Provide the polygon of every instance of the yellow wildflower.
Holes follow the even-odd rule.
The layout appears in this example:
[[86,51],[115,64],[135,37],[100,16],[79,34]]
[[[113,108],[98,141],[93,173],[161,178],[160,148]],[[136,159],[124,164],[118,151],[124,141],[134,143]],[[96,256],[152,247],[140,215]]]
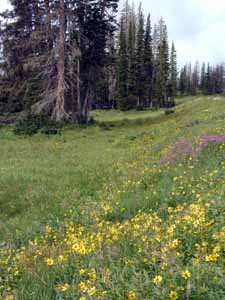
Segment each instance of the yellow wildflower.
[[80,276],[81,275],[85,274],[85,269],[80,269],[79,272]]
[[63,255],[59,255],[58,257],[58,261],[61,262],[63,262],[65,259]]
[[54,259],[50,258],[48,258],[45,260],[47,265],[50,266],[54,265],[55,261],[54,263]]
[[178,299],[178,295],[176,291],[175,290],[171,290],[169,294],[169,298],[172,300],[174,300]]
[[128,290],[127,297],[128,299],[131,300],[135,300],[136,298],[136,293],[134,291],[130,290],[129,292]]
[[186,280],[190,278],[191,276],[190,272],[187,270],[183,271],[181,274],[182,278],[184,278]]
[[5,300],[13,300],[14,298],[14,297],[11,293],[9,296],[8,294],[5,298]]
[[88,292],[90,296],[93,296],[96,292],[96,290],[97,292],[96,287],[91,287]]
[[85,282],[81,281],[78,285],[78,289],[83,293],[87,292],[88,288]]
[[67,283],[63,284],[62,284],[58,286],[58,288],[60,291],[65,292],[70,288],[70,285]]
[[154,284],[159,285],[162,281],[162,276],[158,275],[154,277],[153,282]]
[[96,279],[96,273],[95,269],[91,269],[88,273],[88,275],[90,279],[90,280],[95,281]]

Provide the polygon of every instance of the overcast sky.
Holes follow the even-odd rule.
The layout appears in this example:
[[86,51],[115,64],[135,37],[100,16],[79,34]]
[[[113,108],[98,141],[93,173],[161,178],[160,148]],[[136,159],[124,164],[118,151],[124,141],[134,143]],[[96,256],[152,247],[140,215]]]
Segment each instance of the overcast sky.
[[[218,62],[225,61],[225,0],[142,0],[143,6],[146,15],[150,12],[152,17],[152,21],[156,22],[162,15],[168,26],[170,40],[174,40],[177,50],[179,63],[181,64],[187,61],[209,61],[214,63]],[[0,11],[4,10],[7,6],[7,0],[0,0]],[[134,0],[134,1],[138,6],[139,0]],[[120,0],[121,6],[124,0]]]

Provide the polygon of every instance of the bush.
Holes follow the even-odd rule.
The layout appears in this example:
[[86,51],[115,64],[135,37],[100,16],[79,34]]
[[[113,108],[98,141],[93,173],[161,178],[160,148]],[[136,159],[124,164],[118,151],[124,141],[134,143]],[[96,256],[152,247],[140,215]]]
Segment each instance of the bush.
[[170,109],[166,109],[168,110],[165,110],[165,115],[168,115],[176,113],[175,112],[175,110]]
[[48,119],[48,118],[42,115],[36,115],[28,114],[17,122],[14,129],[14,133],[17,135],[28,135],[30,136],[36,134],[40,131],[41,131],[41,133],[49,135],[53,134],[57,134],[60,132],[61,126],[60,124]]
[[133,109],[135,109],[137,106],[138,99],[137,96],[133,95],[130,95],[126,97],[121,99],[118,98],[118,108],[122,111],[127,111]]
[[58,123],[51,121],[49,121],[48,124],[47,124],[41,129],[41,133],[47,135],[52,135],[61,134],[61,128],[62,126]]

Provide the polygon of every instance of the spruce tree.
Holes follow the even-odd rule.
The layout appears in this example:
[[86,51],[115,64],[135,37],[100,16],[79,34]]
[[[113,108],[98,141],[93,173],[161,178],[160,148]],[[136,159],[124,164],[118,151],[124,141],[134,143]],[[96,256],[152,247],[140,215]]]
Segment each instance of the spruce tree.
[[150,13],[147,18],[146,28],[145,32],[144,49],[144,84],[143,84],[145,92],[146,106],[152,106],[153,88],[153,62],[152,43],[151,30],[151,26]]
[[141,4],[140,4],[139,8],[138,19],[137,42],[136,47],[136,88],[137,104],[137,108],[142,108],[143,104],[142,102],[144,94],[143,82],[144,78],[144,17]]
[[206,94],[211,94],[213,89],[212,84],[212,73],[210,64],[209,62],[207,66],[206,79]]
[[179,90],[181,95],[185,95],[187,92],[187,67],[186,65],[181,69],[180,73],[179,86]]
[[118,105],[119,109],[124,110],[128,109],[127,108],[128,87],[128,68],[127,49],[127,45],[126,34],[124,26],[124,20],[122,16],[121,20],[120,29],[119,45],[118,62],[118,72],[117,79],[118,99]]
[[135,18],[133,15],[130,20],[129,30],[128,37],[128,47],[127,51],[128,55],[128,94],[129,96],[133,96],[135,95],[136,75],[136,51],[135,53],[136,45],[136,27]]
[[156,95],[158,102],[160,106],[165,107],[168,105],[168,91],[169,73],[170,69],[169,56],[169,49],[167,32],[167,28],[162,19],[160,19],[158,30],[159,30],[160,42],[158,49],[157,65],[156,78]]
[[206,89],[206,72],[205,61],[202,65],[201,70],[201,80],[200,87],[202,92],[205,93]]
[[172,43],[170,59],[170,76],[171,94],[171,101],[174,102],[174,97],[176,96],[177,92],[177,74],[178,76],[177,67],[177,57],[175,48],[174,43]]
[[192,95],[196,95],[198,92],[200,79],[199,81],[199,64],[197,61],[194,66],[194,67],[191,77],[191,93]]

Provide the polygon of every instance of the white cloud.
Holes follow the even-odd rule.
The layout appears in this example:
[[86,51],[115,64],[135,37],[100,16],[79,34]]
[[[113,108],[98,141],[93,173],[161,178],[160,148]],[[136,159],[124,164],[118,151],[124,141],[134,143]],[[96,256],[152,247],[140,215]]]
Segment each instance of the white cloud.
[[10,8],[9,7],[9,1],[7,0],[0,0],[0,12],[5,10],[6,9]]

